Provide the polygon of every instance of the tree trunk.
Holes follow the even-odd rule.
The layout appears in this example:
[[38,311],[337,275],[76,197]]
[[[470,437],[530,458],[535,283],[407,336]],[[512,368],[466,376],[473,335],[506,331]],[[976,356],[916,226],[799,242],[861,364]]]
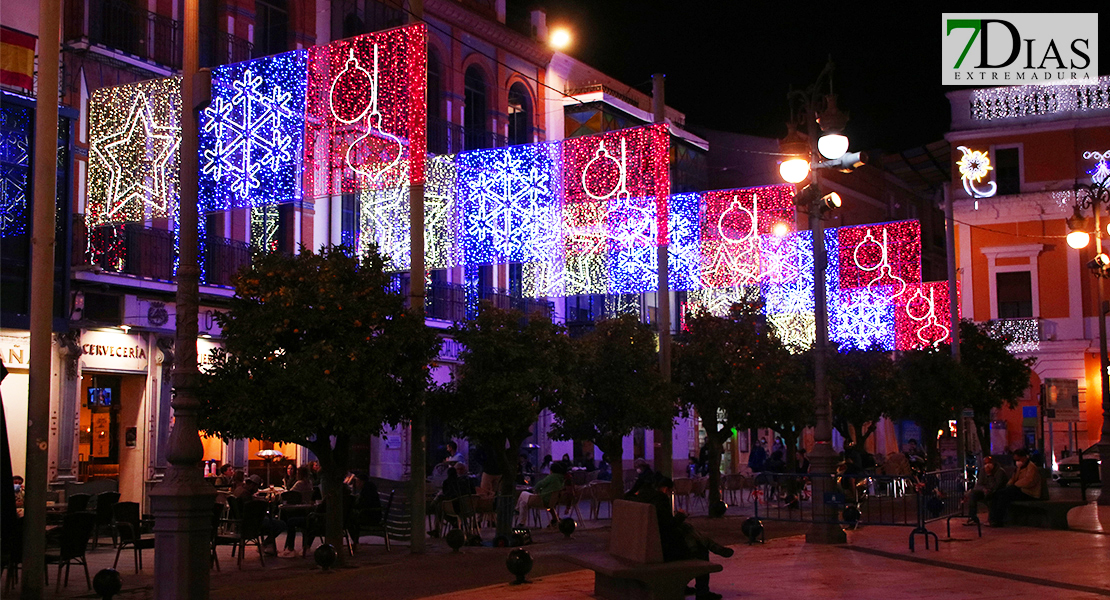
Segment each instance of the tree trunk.
[[325,522],[325,541],[337,550],[336,564],[342,564],[344,558],[343,547],[344,525],[344,500],[343,479],[346,472],[349,440],[346,436],[337,436],[334,449],[331,445],[329,436],[318,436],[318,441],[309,447],[320,461],[322,480],[322,496],[326,503]]
[[[502,476],[500,496],[495,502],[516,502],[516,482],[518,462],[518,454],[520,446],[523,440],[508,440],[508,446],[496,454],[501,462],[502,470]],[[509,536],[513,528],[513,513],[511,508],[507,509],[501,507],[496,512],[496,529],[497,535]],[[486,445],[489,448],[496,448],[505,444],[507,440],[501,440],[499,444]],[[520,520],[524,520],[525,515],[520,515]]]
[[611,481],[611,497],[614,499],[621,499],[624,497],[625,483],[623,477],[623,439],[618,438],[615,443],[608,444],[603,448],[603,452],[609,456],[612,476]]
[[721,479],[720,474],[721,454],[723,450],[723,439],[726,439],[731,434],[731,430],[721,430],[707,435],[707,441],[710,445],[708,483],[708,506],[712,506],[716,502],[720,501],[721,497]]

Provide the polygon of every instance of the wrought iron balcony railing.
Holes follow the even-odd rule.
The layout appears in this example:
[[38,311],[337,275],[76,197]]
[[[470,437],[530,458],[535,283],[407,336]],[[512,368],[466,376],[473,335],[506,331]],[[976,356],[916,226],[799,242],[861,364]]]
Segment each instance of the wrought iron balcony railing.
[[180,69],[182,62],[182,27],[180,22],[169,17],[139,8],[124,0],[74,0],[65,3],[64,20],[64,40],[70,44],[83,42],[93,46],[101,46],[175,69]]

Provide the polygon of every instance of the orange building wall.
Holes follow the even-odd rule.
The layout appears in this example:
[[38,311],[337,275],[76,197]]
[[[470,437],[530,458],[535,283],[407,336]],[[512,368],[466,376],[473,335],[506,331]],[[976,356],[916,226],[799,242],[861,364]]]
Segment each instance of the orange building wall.
[[[1103,151],[1110,146],[1110,127],[1084,127],[1082,128],[1040,132],[1023,132],[1016,128],[1008,135],[985,136],[974,140],[964,140],[953,145],[963,145],[975,150],[987,151],[991,146],[1021,145],[1022,149],[1025,183],[1067,180],[1086,176],[1084,172],[1093,166],[1092,161],[1081,159],[1084,151]],[[952,169],[954,190],[961,185],[958,168],[955,163],[961,159],[962,154],[954,150],[952,156]]]
[[[1061,220],[994,224],[987,227],[971,226],[971,273],[974,298],[974,319],[980,321],[989,320],[991,315],[989,265],[988,257],[981,252],[982,248],[1040,243],[1045,245],[1045,249],[1038,258],[1038,266],[1040,314],[1035,316],[1046,318],[1065,318],[1069,317],[1067,254],[1067,248],[1063,238],[1066,233],[1065,223]],[[996,266],[1027,264],[1025,259],[1001,258],[996,261]],[[965,268],[962,281],[963,286],[968,285],[969,271]],[[957,254],[961,245],[968,242],[959,238],[957,242]]]

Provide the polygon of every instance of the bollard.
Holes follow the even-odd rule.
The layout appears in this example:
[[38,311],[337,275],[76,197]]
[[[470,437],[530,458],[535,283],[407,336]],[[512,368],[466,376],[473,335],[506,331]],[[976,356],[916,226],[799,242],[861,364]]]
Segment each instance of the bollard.
[[749,539],[749,544],[753,544],[760,539],[764,532],[764,528],[762,522],[758,519],[754,517],[750,517],[743,522],[741,526],[741,531]]
[[460,529],[451,529],[445,536],[445,540],[448,546],[452,548],[453,552],[458,553],[460,548],[466,543],[466,536]]
[[337,552],[333,546],[329,544],[323,544],[314,551],[314,561],[326,572],[327,572],[337,559]]
[[120,574],[114,569],[102,569],[96,573],[92,582],[94,591],[104,600],[111,600],[113,596],[121,591],[122,587],[122,580]]
[[574,519],[569,517],[566,517],[559,521],[558,528],[561,533],[567,538],[571,536],[575,530],[577,525]]
[[533,566],[533,560],[529,553],[522,548],[511,550],[506,560],[506,566],[510,573],[516,576],[516,580],[510,583],[510,585],[517,585],[531,583],[524,578],[531,570]]
[[724,516],[726,512],[728,507],[726,503],[722,501],[718,500],[710,505],[708,513],[710,518],[720,518]]

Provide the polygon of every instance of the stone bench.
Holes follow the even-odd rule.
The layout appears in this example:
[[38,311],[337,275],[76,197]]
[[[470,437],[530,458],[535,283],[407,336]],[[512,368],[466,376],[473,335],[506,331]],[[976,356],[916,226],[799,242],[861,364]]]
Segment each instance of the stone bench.
[[595,596],[602,599],[623,600],[683,600],[686,585],[695,577],[721,571],[721,565],[698,559],[664,562],[655,508],[649,504],[615,499],[613,503],[613,519],[608,553],[588,553],[562,556],[566,560],[595,572]]
[[1067,514],[1072,509],[1085,504],[1084,502],[1060,500],[1042,500],[1040,501],[1016,501],[1010,504],[1008,512],[1009,519],[1016,525],[1020,525],[1061,530],[1068,530]]

